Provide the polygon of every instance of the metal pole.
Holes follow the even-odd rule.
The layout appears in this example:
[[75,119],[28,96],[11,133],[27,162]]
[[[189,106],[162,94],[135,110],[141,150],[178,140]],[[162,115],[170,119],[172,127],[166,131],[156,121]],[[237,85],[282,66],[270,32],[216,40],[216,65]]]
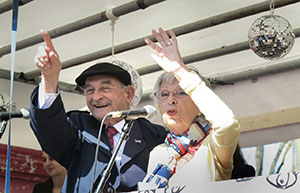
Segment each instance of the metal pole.
[[[252,15],[265,11],[269,11],[269,1],[264,1],[264,2],[256,4],[246,7],[229,12],[221,14],[205,19],[201,20],[182,26],[173,29],[173,30],[177,36],[183,35],[189,33],[210,27],[231,21]],[[111,47],[105,49],[96,51],[89,54],[70,59],[62,62],[62,69],[64,69],[82,64],[88,62],[105,57],[110,56],[112,52]],[[118,45],[114,47],[114,53],[116,54],[146,45],[143,39],[147,37],[154,41],[155,41],[154,37],[151,35],[122,44]],[[286,1],[277,0],[275,3],[277,8],[291,4],[295,3],[300,2],[300,0],[284,0]],[[34,70],[24,74],[24,79],[31,79],[35,77],[40,76],[40,70]],[[247,49],[248,47],[244,45],[244,49]],[[0,57],[1,55],[1,48],[0,50]]]
[[[224,74],[213,75],[209,77],[207,77],[212,84],[215,85],[221,85],[232,84],[240,81],[252,79],[274,74],[293,70],[300,69],[300,59],[296,59],[291,61],[274,64],[266,66],[267,65],[263,65],[256,67],[249,68],[238,71],[228,73]],[[152,100],[152,92],[146,92],[148,93],[144,93],[142,97],[141,102]]]
[[[210,78],[213,84],[221,84],[225,82],[236,82],[243,79],[251,79],[251,78],[270,74],[274,73],[278,73],[300,68],[300,61],[294,59],[293,61],[281,63],[271,66],[267,68],[263,68],[249,71],[249,69],[244,72],[240,72],[234,75],[229,75],[217,77]],[[244,50],[249,49],[249,46],[247,41],[242,42],[212,50],[183,57],[183,61],[187,65],[194,62],[199,61],[232,53]],[[152,73],[162,70],[158,64],[152,64],[136,70],[141,76]],[[83,92],[75,85],[62,82],[59,82],[60,89],[68,92],[79,93]],[[35,76],[31,79],[24,78],[24,73],[15,73],[15,79],[19,81],[27,82],[33,84],[39,84],[40,78]],[[0,69],[0,78],[9,79],[11,73],[7,70]],[[294,30],[295,38],[300,37],[300,27]],[[145,93],[142,100],[148,100],[149,94]],[[36,72],[40,72],[38,69]],[[245,73],[249,73],[246,76]]]
[[[0,14],[4,13],[11,10],[12,9],[13,1],[14,0],[8,0],[0,4]],[[19,0],[19,6],[25,5],[26,4],[34,0]]]
[[[204,60],[229,54],[250,49],[248,41],[243,41],[245,42],[241,42],[234,44],[211,50],[183,57],[183,60],[185,64],[189,64],[195,62]],[[141,75],[143,75],[156,72],[162,70],[158,64],[151,64],[153,65],[148,65],[145,67],[137,69],[138,73]],[[293,31],[295,35],[295,39],[296,38],[300,37],[300,28],[298,28]]]
[[298,69],[300,68],[300,59],[294,59],[296,60],[269,65],[262,65],[257,67],[249,68],[239,71],[229,73],[221,75],[216,76],[212,76],[208,79],[214,84],[221,84],[219,85],[227,84],[231,84],[240,81],[252,79],[269,75],[272,75],[278,73],[285,72],[293,70]]
[[[293,70],[300,69],[300,59],[296,59],[291,61],[274,64],[268,66],[264,65],[258,66],[260,67],[255,67],[249,68],[234,72],[224,74],[212,75],[209,77],[207,77],[209,80],[213,85],[217,85],[232,84],[239,81],[252,79],[269,75],[272,75],[278,73],[285,72]],[[59,84],[60,90],[73,93],[84,93],[82,92],[83,91],[78,89],[77,85],[61,82],[59,82]],[[152,92],[145,92],[142,97],[141,102],[152,100]],[[37,84],[40,82],[37,79],[36,81],[30,82],[28,83]],[[20,79],[16,79],[17,81],[24,82],[24,80]],[[9,79],[9,75],[8,77],[4,77],[4,78]],[[14,77],[20,76],[20,74],[19,74]],[[0,71],[0,76],[1,74],[1,69]]]
[[[229,54],[249,49],[249,45],[248,41],[243,41],[245,42],[241,42],[234,44],[211,50],[183,57],[183,60],[185,64],[189,64],[195,62],[204,60]],[[157,64],[152,64],[145,67],[137,69],[137,71],[141,76],[147,74],[156,72],[161,70],[160,66]],[[64,62],[62,62],[63,68],[64,69],[70,67],[71,67],[70,64],[80,62],[77,60],[82,60],[91,59],[90,55],[86,55],[83,57],[81,57],[73,59],[68,60]],[[41,74],[40,70],[36,69],[36,70],[31,71],[24,74],[24,78],[29,80],[37,77]],[[95,53],[97,54],[104,57],[104,56],[108,56],[112,53],[110,48],[107,49],[103,50],[99,53]],[[300,28],[296,28],[294,32],[296,38],[300,37]],[[117,50],[115,47],[115,51]],[[118,45],[121,46],[123,45]]]
[[[213,75],[209,77],[207,77],[212,84],[217,85],[231,84],[239,81],[251,79],[273,74],[278,73],[285,72],[297,69],[300,69],[300,59],[296,59],[291,61],[274,64],[267,66],[263,65],[259,67],[252,68],[248,68],[243,70],[220,75]],[[62,82],[59,82],[59,84],[60,90],[73,93],[83,93],[75,84],[71,84]],[[9,71],[3,70],[0,69],[0,78],[10,79],[9,78]],[[140,102],[145,101],[152,99],[151,98],[152,93],[148,92],[144,94]],[[18,77],[22,76],[22,73],[16,73],[15,78],[16,76],[16,81],[24,82],[24,79]],[[27,82],[35,85],[39,83],[39,79],[38,79]]]
[[[84,28],[109,20],[106,15],[106,10],[101,12],[93,15],[79,20],[54,29],[48,31],[49,34],[52,39]],[[147,8],[147,7],[161,2],[166,0],[138,0],[136,1],[132,1],[126,4],[113,8],[112,11],[113,15],[117,17],[133,12],[138,10]],[[34,45],[43,42],[43,37],[39,34],[33,36],[26,39],[21,40],[16,43],[16,50],[20,50]],[[3,57],[2,56],[10,53],[11,45],[7,45],[0,48],[0,57]]]

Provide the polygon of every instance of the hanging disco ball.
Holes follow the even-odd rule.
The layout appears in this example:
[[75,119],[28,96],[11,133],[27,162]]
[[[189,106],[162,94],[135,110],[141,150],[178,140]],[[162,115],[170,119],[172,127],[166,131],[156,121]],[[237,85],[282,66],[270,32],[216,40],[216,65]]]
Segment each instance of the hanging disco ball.
[[249,43],[251,48],[259,57],[270,60],[279,59],[283,57],[288,54],[291,50],[294,44],[295,36],[292,28],[289,22],[284,18],[280,16],[271,14],[267,16],[263,16],[255,20],[251,26],[248,33]]

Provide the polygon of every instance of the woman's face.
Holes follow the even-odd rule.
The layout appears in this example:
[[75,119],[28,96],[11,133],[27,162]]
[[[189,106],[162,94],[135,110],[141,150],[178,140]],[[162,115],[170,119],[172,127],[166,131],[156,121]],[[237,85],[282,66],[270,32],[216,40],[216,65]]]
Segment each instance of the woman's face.
[[46,171],[49,175],[49,176],[53,177],[64,174],[65,172],[66,174],[66,169],[51,157],[46,153],[44,151],[42,155],[43,165]]
[[194,103],[190,97],[190,96],[185,93],[178,84],[178,82],[175,78],[172,83],[170,83],[163,81],[158,92],[155,94],[158,98],[158,107],[162,115],[163,121],[166,126],[175,134],[180,136],[189,128],[192,123],[194,119],[200,112],[198,108]]

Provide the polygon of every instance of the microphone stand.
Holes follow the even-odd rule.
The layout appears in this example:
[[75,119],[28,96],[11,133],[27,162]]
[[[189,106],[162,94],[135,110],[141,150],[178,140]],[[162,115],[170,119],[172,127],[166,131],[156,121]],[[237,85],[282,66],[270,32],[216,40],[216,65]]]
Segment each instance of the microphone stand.
[[3,135],[7,125],[7,121],[5,120],[3,120],[0,127],[0,139],[2,138],[2,134]]
[[[102,193],[105,185],[111,174],[111,171],[116,159],[116,157],[118,153],[123,142],[127,140],[129,138],[129,134],[133,125],[134,121],[135,120],[126,120],[127,125],[128,125],[126,129],[125,127],[126,123],[122,129],[122,132],[119,140],[116,147],[115,148],[108,164],[106,168],[101,174],[101,178],[99,183],[97,187],[94,192],[95,193]],[[111,193],[115,191],[114,190],[110,190]]]

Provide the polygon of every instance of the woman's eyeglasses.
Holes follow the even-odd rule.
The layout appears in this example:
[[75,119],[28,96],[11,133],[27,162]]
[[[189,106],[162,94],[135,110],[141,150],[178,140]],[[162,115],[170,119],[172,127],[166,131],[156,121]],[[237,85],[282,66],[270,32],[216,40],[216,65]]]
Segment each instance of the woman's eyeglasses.
[[187,96],[188,95],[184,90],[180,89],[177,90],[172,92],[167,90],[160,90],[154,93],[155,96],[160,100],[164,100],[168,99],[171,93],[172,93],[175,98],[183,98]]

